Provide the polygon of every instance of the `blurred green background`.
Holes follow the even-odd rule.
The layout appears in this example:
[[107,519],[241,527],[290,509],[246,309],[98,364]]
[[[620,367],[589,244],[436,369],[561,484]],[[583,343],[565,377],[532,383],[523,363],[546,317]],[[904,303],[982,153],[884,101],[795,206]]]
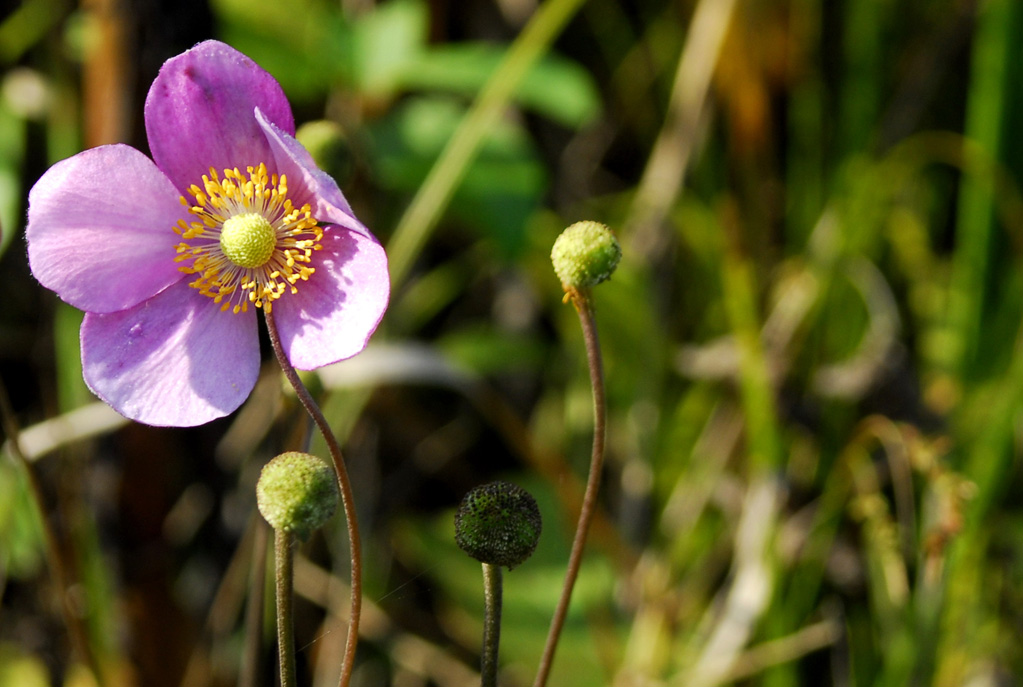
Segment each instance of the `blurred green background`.
[[[613,279],[594,292],[607,376],[610,425],[602,505],[550,683],[559,687],[670,685],[1007,685],[1023,681],[1023,514],[1021,510],[1023,171],[1023,4],[1006,0],[345,0],[82,0],[26,0],[0,13],[0,372],[73,583],[61,591],[45,561],[38,509],[8,443],[0,460],[0,687],[93,684],[72,651],[59,611],[62,598],[83,621],[109,685],[238,685],[250,572],[263,562],[252,490],[261,464],[302,437],[303,416],[269,361],[251,400],[231,417],[188,431],[122,423],[82,384],[77,339],[81,315],[38,285],[29,273],[22,234],[28,190],[48,166],[87,147],[121,140],[147,151],[141,111],[146,89],[164,60],[209,37],[228,41],[272,72],[292,101],[303,142],[338,181],[359,217],[389,249],[394,287],[389,313],[365,354],[308,377],[345,446],[364,532],[367,607],[354,685],[453,686],[476,682],[483,600],[480,567],[454,547],[452,512],[466,490],[499,477],[529,487],[540,503],[546,525],[537,555],[506,576],[501,684],[530,685],[559,590],[589,454],[592,413],[581,333],[548,261],[560,229],[581,218],[605,222],[617,231],[625,256]],[[296,572],[301,684],[335,685],[343,636],[347,543],[337,518],[302,549]],[[254,635],[263,647],[258,684],[275,684],[271,618]]]

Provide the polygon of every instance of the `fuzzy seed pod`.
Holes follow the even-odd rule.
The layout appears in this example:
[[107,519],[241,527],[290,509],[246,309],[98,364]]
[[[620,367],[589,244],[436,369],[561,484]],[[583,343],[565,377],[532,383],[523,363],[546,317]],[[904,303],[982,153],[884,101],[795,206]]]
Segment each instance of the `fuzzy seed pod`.
[[497,481],[473,489],[466,495],[456,513],[455,520],[455,535],[458,546],[475,559],[492,565],[505,566],[510,569],[524,562],[535,550],[542,528],[541,516],[535,499],[527,492],[518,486],[502,481]]
[[592,287],[608,279],[616,268],[621,257],[621,249],[618,241],[612,232],[606,225],[593,221],[581,221],[573,224],[564,230],[553,245],[551,257],[555,272],[566,291],[570,289],[577,290]]
[[274,458],[264,466],[257,484],[257,503],[260,513],[274,529],[292,533],[304,540],[316,529],[323,525],[335,512],[340,497],[333,468],[319,458],[302,452],[287,452]]

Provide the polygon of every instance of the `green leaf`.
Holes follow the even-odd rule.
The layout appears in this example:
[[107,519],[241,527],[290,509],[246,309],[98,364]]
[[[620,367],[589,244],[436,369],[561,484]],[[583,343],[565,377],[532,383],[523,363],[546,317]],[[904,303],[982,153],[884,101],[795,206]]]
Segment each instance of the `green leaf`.
[[3,457],[0,461],[0,569],[4,569],[13,578],[27,578],[37,574],[41,564],[43,555],[42,525],[38,516],[38,509],[29,497],[29,487],[23,471],[11,461]]
[[353,29],[334,5],[323,0],[294,0],[288,3],[281,3],[270,0],[212,0],[211,6],[220,22],[223,39],[250,57],[277,79],[291,98],[308,99],[323,93],[330,85],[339,80],[350,80],[353,72]]
[[[494,240],[507,255],[515,254],[524,244],[524,227],[529,217],[539,206],[546,184],[544,171],[530,139],[519,125],[505,121],[493,129],[469,169],[451,204],[450,211],[454,217]],[[420,185],[464,116],[464,105],[451,99],[422,97],[409,100],[375,125],[371,132],[376,153],[374,161],[379,184],[394,191],[411,193]]]
[[[591,76],[578,63],[556,56],[550,55],[541,59],[526,76],[516,94],[517,102],[568,127],[579,128],[590,122],[598,115],[600,108],[599,96]],[[480,43],[464,43],[438,47],[431,50],[409,66],[403,76],[405,87],[429,90],[443,90],[470,95],[479,91],[503,58],[506,51],[504,47]]]
[[369,95],[392,95],[399,86],[403,73],[421,60],[428,32],[428,12],[425,4],[417,0],[393,0],[377,7],[356,23],[353,38],[353,54],[355,78],[362,92]]
[[20,181],[19,173],[24,157],[26,129],[25,121],[14,114],[0,101],[0,131],[5,132],[0,138],[0,256],[19,231],[23,218],[19,215],[22,211],[22,199],[23,191]]

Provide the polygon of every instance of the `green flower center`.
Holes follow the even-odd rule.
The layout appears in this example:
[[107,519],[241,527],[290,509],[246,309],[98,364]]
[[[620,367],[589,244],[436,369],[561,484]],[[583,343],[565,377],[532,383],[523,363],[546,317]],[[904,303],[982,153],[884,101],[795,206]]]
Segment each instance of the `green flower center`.
[[296,209],[289,197],[286,175],[269,174],[264,163],[255,167],[247,167],[244,174],[238,168],[224,169],[222,177],[213,169],[202,177],[203,186],[193,185],[187,191],[194,199],[194,204],[182,197],[181,202],[196,219],[192,221],[179,220],[173,230],[183,239],[175,247],[175,261],[181,263],[179,270],[196,278],[188,284],[222,307],[235,313],[246,312],[250,304],[270,312],[273,302],[287,293],[297,294],[299,282],[307,281],[316,270],[312,265],[314,252],[322,249],[323,230],[314,218],[309,203]]
[[274,253],[277,238],[275,229],[263,215],[256,213],[246,213],[230,217],[223,223],[219,240],[221,249],[224,255],[237,266],[245,268],[257,268],[267,263]]

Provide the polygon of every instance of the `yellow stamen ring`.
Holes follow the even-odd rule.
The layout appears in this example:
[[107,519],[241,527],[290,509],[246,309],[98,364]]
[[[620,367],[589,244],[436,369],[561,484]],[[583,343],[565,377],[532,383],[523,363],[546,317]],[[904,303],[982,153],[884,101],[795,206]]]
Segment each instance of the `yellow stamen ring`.
[[323,231],[312,216],[309,204],[296,209],[287,197],[287,176],[268,175],[265,163],[255,167],[247,167],[247,177],[236,168],[224,170],[223,180],[212,167],[208,176],[203,176],[203,189],[194,184],[189,190],[196,203],[191,205],[183,196],[180,200],[199,221],[180,220],[174,230],[184,240],[176,246],[176,261],[187,263],[178,268],[183,272],[198,275],[189,285],[212,299],[225,311],[246,312],[249,302],[270,312],[272,303],[287,292],[297,293],[297,282],[307,280],[316,270],[310,266],[312,252],[322,248]]

